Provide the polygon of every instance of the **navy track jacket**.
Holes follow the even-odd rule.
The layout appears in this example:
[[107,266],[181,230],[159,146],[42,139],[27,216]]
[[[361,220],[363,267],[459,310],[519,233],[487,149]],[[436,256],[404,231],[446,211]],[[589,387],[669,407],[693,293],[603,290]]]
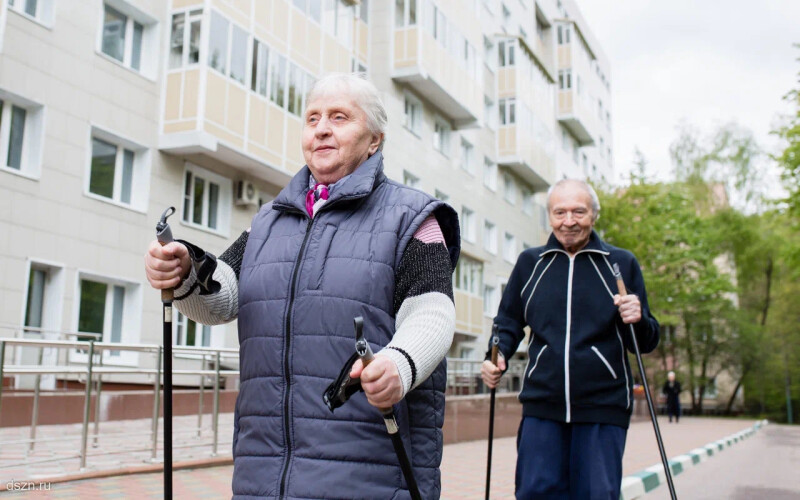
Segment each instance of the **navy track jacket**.
[[499,326],[500,350],[506,359],[510,359],[525,336],[524,327],[530,326],[531,334],[528,350],[529,361],[525,369],[523,386],[519,398],[523,405],[523,415],[565,422],[602,423],[628,427],[633,403],[632,387],[633,381],[626,350],[633,352],[630,327],[622,321],[617,308],[613,303],[613,295],[619,292],[611,269],[614,263],[618,264],[629,294],[637,294],[642,305],[642,319],[633,326],[642,353],[650,352],[658,345],[660,325],[650,312],[641,270],[632,252],[605,244],[593,230],[589,243],[571,258],[552,233],[545,246],[525,250],[519,257],[503,295],[495,323]]

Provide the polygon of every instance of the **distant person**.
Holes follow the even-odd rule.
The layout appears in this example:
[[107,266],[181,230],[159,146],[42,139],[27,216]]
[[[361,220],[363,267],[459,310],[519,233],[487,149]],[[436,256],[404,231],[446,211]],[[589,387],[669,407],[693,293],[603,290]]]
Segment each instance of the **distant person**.
[[680,383],[676,379],[675,371],[670,371],[668,374],[668,379],[663,386],[662,393],[667,397],[667,411],[670,424],[674,415],[675,418],[675,422],[678,423],[681,412],[681,408],[679,396],[682,389]]
[[[633,404],[632,377],[626,351],[634,350],[628,324],[632,324],[642,353],[653,351],[659,341],[659,324],[650,312],[641,270],[632,253],[605,243],[593,229],[601,208],[596,193],[584,181],[562,180],[551,187],[546,199],[552,233],[546,245],[526,250],[519,256],[503,296],[495,322],[499,328],[500,354],[497,366],[485,360],[481,370],[483,381],[491,388],[496,387],[512,356],[525,335],[524,328],[530,326],[529,358],[519,399],[524,407],[517,440],[516,499],[619,499],[622,474],[622,457]],[[625,297],[615,294],[617,287],[612,270],[613,264],[618,264],[629,292]]]

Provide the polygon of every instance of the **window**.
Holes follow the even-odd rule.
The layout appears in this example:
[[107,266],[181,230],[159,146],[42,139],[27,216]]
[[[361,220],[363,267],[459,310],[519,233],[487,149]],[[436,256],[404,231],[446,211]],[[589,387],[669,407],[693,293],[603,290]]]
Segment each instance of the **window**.
[[605,145],[604,138],[602,137],[600,137],[599,142],[599,153],[601,157],[605,157]]
[[242,28],[233,24],[214,10],[211,14],[210,35],[208,53],[208,65],[223,74],[229,76],[234,80],[244,84],[247,62],[246,58],[247,54],[248,34]]
[[507,33],[511,30],[509,30],[509,26],[511,22],[511,12],[503,2],[502,6],[503,26],[503,31]]
[[354,57],[351,60],[351,72],[366,75],[368,74],[368,70],[367,66],[362,63]]
[[484,41],[484,59],[486,67],[488,67],[490,71],[494,72],[497,68],[498,60],[496,56],[496,52],[494,50],[494,44],[491,39],[490,39],[484,35],[483,39]]
[[416,25],[417,21],[416,17],[417,9],[417,0],[395,0],[395,27],[402,28]]
[[368,24],[369,22],[368,18],[369,12],[368,14],[369,8],[369,0],[362,0],[358,6],[358,11],[357,15],[364,23]]
[[5,93],[0,89],[0,169],[24,175],[30,177],[38,177],[40,171],[42,134],[43,108],[34,104],[30,101]]
[[[199,63],[200,40],[202,17],[202,9],[173,14],[170,41],[169,65],[170,69],[180,68],[190,65]],[[186,28],[187,24],[189,27],[188,31]]]
[[498,173],[497,164],[493,162],[490,158],[486,157],[484,159],[484,174],[483,178],[484,184],[487,188],[495,192],[497,188],[497,175]]
[[462,237],[467,241],[474,243],[476,240],[476,224],[474,211],[466,207],[462,207],[461,218]]
[[522,210],[524,214],[529,215],[533,215],[533,208],[534,204],[533,199],[533,195],[530,190],[526,188],[522,188],[521,190],[522,206]]
[[403,184],[410,187],[414,188],[418,188],[419,184],[419,178],[408,172],[408,171],[403,170]]
[[516,123],[516,102],[515,98],[498,99],[498,105],[500,125],[511,125]]
[[63,278],[62,268],[37,262],[31,262],[28,277],[28,281],[24,325],[33,329],[36,333],[41,329],[61,329],[61,313]]
[[454,287],[458,290],[478,296],[482,293],[482,280],[483,264],[479,261],[462,254],[459,259],[455,273]]
[[565,45],[570,43],[570,25],[559,25],[557,29],[557,33],[558,45]]
[[224,233],[228,231],[232,191],[232,184],[230,180],[221,176],[192,165],[187,164],[185,175],[183,212],[182,217],[183,222],[196,227]]
[[444,202],[446,202],[449,200],[449,196],[443,192],[437,189],[435,191],[434,197]]
[[485,95],[484,98],[484,119],[486,127],[493,131],[497,130],[498,122],[498,114],[496,109],[495,104],[489,97]]
[[319,23],[321,19],[321,0],[293,0],[293,4],[302,12],[312,19]]
[[280,107],[285,107],[286,86],[287,68],[287,62],[285,57],[275,52],[274,51],[269,59],[269,88],[270,92],[269,97],[271,101]]
[[559,84],[559,90],[568,90],[572,88],[571,81],[571,70],[559,70],[558,78]]
[[462,137],[461,140],[461,168],[474,176],[474,148],[472,144]]
[[511,234],[506,232],[504,235],[503,250],[503,256],[506,261],[511,263],[515,262],[517,257],[516,240],[515,236]]
[[355,12],[354,8],[349,1],[343,0],[325,0],[321,21],[323,30],[333,36],[343,45],[348,48],[352,47]]
[[[157,20],[129,4],[126,0],[108,0],[104,5],[102,27],[100,31],[99,52],[128,68],[140,73],[149,78],[155,78],[156,72],[157,58],[151,56],[154,52],[158,34],[156,28]],[[197,28],[199,36],[199,23]]]
[[197,323],[178,311],[176,321],[175,336],[173,340],[176,345],[195,347],[211,347],[211,326]]
[[497,254],[497,230],[495,224],[485,219],[484,226],[484,249],[492,254]]
[[267,88],[269,65],[269,47],[254,38],[253,43],[251,78],[251,90],[265,97],[267,96]]
[[297,116],[301,116],[305,103],[306,88],[310,88],[311,82],[311,76],[294,64],[290,62],[289,67],[289,75],[287,101],[287,110],[291,113]]
[[406,128],[416,135],[421,135],[421,125],[422,119],[421,115],[422,107],[420,101],[408,94],[406,94],[404,104],[404,116]]
[[[78,322],[76,330],[81,333],[93,333],[98,335],[78,337],[78,340],[99,340],[112,343],[137,343],[139,334],[141,311],[141,291],[140,284],[80,273],[78,280]],[[136,360],[135,353],[126,351],[103,351],[104,360],[127,363]]]
[[147,187],[149,183],[147,168],[147,149],[112,135],[102,130],[94,129],[91,138],[91,160],[89,168],[87,193],[110,200],[114,202],[141,210],[145,210]]
[[515,64],[515,56],[516,40],[507,40],[498,42],[499,67],[514,66]]
[[483,296],[483,310],[485,315],[490,316],[494,316],[497,312],[498,307],[497,300],[497,290],[494,286],[484,285]]
[[450,132],[451,130],[449,125],[441,118],[436,118],[434,126],[433,145],[434,149],[440,152],[446,156],[449,156]]
[[48,26],[52,25],[54,16],[54,0],[9,0],[8,5],[10,9]]
[[514,180],[507,172],[503,174],[503,189],[504,199],[513,205],[516,201],[516,192]]

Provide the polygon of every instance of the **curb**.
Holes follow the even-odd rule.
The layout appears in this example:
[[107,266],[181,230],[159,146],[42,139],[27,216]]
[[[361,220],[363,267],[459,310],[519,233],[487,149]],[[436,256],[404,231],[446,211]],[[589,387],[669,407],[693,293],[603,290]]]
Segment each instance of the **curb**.
[[[736,443],[754,435],[760,428],[768,424],[767,420],[758,421],[752,426],[731,435],[710,443],[702,447],[694,449],[685,454],[674,457],[668,461],[673,477],[685,471],[690,468],[703,462]],[[620,500],[632,500],[640,497],[661,485],[666,484],[666,477],[663,465],[659,463],[643,470],[623,478],[621,484]]]
[[[97,479],[109,477],[162,472],[164,468],[163,463],[157,464],[138,466],[131,466],[121,469],[109,469],[93,471],[57,476],[49,478],[38,478],[34,480],[38,483],[59,483],[92,479]],[[173,470],[194,469],[220,466],[233,464],[233,460],[232,456],[224,456],[220,457],[215,457],[183,461],[173,463]],[[0,492],[8,490],[6,483],[0,483]]]

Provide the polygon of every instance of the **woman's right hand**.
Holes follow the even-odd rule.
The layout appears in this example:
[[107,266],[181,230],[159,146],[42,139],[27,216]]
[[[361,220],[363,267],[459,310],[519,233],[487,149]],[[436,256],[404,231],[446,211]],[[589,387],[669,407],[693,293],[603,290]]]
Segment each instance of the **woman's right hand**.
[[156,289],[163,289],[176,288],[189,275],[191,262],[187,247],[175,241],[163,246],[156,240],[152,240],[144,257],[146,276],[152,287]]

